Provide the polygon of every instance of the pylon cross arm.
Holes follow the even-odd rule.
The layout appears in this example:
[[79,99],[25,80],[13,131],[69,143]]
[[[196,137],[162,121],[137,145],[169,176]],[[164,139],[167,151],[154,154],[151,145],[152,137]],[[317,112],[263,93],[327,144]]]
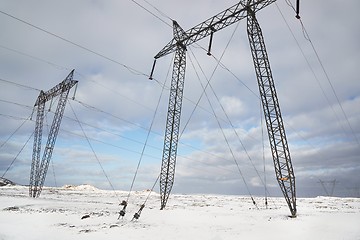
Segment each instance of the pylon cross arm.
[[[275,2],[277,0],[240,0],[238,3],[214,16],[186,31],[180,42],[182,46],[186,47],[210,35],[214,32],[218,31],[239,21],[247,17],[247,11],[250,7],[253,12],[256,12]],[[174,38],[154,57],[157,59],[164,56],[176,51],[177,45],[179,44],[179,39]]]

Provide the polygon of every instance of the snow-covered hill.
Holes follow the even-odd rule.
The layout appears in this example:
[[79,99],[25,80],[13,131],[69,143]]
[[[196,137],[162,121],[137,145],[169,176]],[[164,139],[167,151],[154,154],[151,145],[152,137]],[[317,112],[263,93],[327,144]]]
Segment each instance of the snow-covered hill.
[[105,239],[197,239],[201,240],[250,239],[350,239],[360,239],[360,199],[354,198],[337,198],[323,197],[298,199],[298,218],[288,218],[289,211],[284,200],[280,198],[270,198],[268,210],[264,206],[262,198],[255,198],[258,207],[253,205],[251,199],[245,196],[197,195],[171,195],[166,210],[159,211],[160,201],[158,194],[151,193],[145,208],[138,221],[131,221],[134,214],[144,202],[149,193],[148,191],[133,192],[130,196],[126,216],[118,221],[118,213],[122,207],[118,205],[122,200],[126,200],[128,192],[100,190],[89,185],[67,186],[59,188],[44,188],[40,198],[34,199],[28,197],[28,188],[21,186],[6,186],[0,188],[0,240],[15,239],[50,239],[54,240],[74,239],[78,240]]

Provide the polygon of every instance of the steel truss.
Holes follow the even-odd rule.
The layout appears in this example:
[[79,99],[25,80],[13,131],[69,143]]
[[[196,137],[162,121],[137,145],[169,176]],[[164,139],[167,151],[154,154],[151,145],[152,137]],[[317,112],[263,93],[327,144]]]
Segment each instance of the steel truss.
[[184,30],[180,27],[176,21],[173,21],[173,29],[174,39],[178,41],[176,45],[175,56],[174,60],[170,92],[166,125],[164,144],[160,177],[161,210],[165,207],[174,182],[175,168],[180,122],[181,111],[185,77],[186,59],[186,47],[180,42],[186,36]]
[[295,178],[292,165],[279,105],[262,34],[260,27],[255,17],[256,12],[275,2],[277,0],[240,0],[240,2],[190,29],[184,32],[175,21],[174,24],[174,38],[156,55],[150,78],[152,78],[156,60],[175,51],[175,59],[173,71],[165,137],[161,173],[161,182],[160,186],[161,198],[161,209],[165,208],[174,180],[177,145],[181,111],[181,106],[185,73],[186,47],[210,35],[210,41],[208,55],[210,55],[212,37],[214,33],[234,23],[246,18],[248,22],[248,34],[262,101],[265,115],[270,143],[276,175],[276,177],[291,212],[292,216],[296,217],[296,205]]
[[[53,151],[56,140],[59,130],[60,124],[64,113],[65,107],[70,89],[75,85],[78,81],[73,80],[74,69],[72,70],[65,80],[46,92],[41,91],[35,103],[34,108],[36,108],[37,114],[34,137],[31,171],[30,173],[29,196],[35,198],[39,197],[43,187],[47,172],[49,164]],[[43,123],[45,115],[45,103],[60,95],[57,107],[50,130],[47,141],[41,161],[40,160],[41,145],[42,141]]]
[[278,182],[293,217],[296,216],[296,203],[295,178],[283,122],[277,95],[268,57],[263,36],[262,31],[253,11],[249,8],[247,18],[247,31],[256,74],[267,128],[276,176]]
[[[186,31],[182,36],[181,42],[183,46],[188,46],[206,37],[211,35],[213,33],[223,29],[241,20],[246,18],[247,14],[247,6],[252,8],[256,12],[275,2],[277,0],[240,0],[238,3],[214,16]],[[179,41],[175,37],[154,57],[157,59],[176,51],[177,47]]]

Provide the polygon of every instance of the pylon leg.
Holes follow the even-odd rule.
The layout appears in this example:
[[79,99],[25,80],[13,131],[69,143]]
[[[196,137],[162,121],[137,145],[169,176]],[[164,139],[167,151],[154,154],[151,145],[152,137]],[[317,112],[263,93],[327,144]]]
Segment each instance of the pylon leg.
[[[38,181],[37,174],[39,170],[40,164],[40,157],[41,147],[42,135],[43,125],[44,113],[45,103],[37,105],[37,115],[35,128],[34,137],[33,149],[32,160],[30,176],[29,192],[29,196],[35,198],[37,194],[38,188]],[[40,95],[43,94],[42,90],[40,94]]]
[[293,169],[289,150],[279,104],[272,75],[269,61],[265,46],[264,40],[260,26],[253,11],[249,9],[247,19],[247,30],[258,83],[268,134],[275,170],[277,180],[290,210],[292,217],[296,217],[296,202],[295,177]]
[[[186,62],[186,48],[180,44],[178,44],[175,54],[170,92],[168,109],[163,152],[160,179],[161,210],[165,208],[168,199],[174,182],[175,169],[178,140],[180,121],[182,102],[184,85]],[[178,24],[174,20],[174,38],[180,41],[185,33]]]

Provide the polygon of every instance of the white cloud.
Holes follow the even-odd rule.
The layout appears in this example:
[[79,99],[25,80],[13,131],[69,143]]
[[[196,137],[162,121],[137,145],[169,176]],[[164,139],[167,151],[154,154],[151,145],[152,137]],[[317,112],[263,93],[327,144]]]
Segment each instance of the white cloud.
[[244,104],[237,98],[235,97],[225,96],[220,99],[220,103],[221,103],[225,111],[229,116],[236,117],[241,115],[246,110]]

